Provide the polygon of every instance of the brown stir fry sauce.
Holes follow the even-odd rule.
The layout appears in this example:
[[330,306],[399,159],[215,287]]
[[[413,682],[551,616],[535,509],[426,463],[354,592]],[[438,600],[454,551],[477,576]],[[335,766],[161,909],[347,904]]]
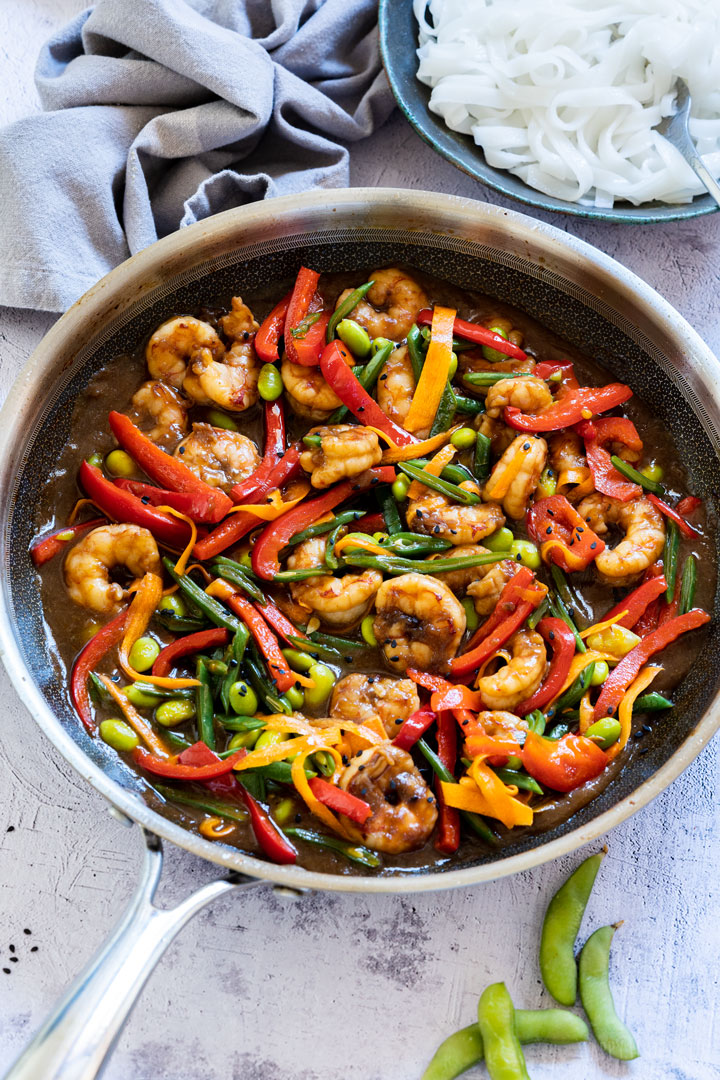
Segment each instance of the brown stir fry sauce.
[[[249,852],[272,857],[248,819],[233,776],[246,784],[280,829],[301,829],[342,842],[365,863],[293,835],[299,861],[308,868],[340,873],[367,872],[369,864],[397,872],[465,862],[488,848],[484,840],[462,824],[456,854],[439,826],[435,777],[416,742],[408,751],[392,744],[407,717],[430,706],[430,691],[407,676],[408,668],[456,679],[447,666],[467,652],[477,626],[501,624],[497,598],[523,565],[517,551],[493,543],[501,528],[528,542],[525,512],[559,489],[606,546],[604,576],[595,564],[552,577],[553,545],[525,549],[529,587],[506,610],[549,586],[552,599],[569,584],[572,617],[580,631],[599,622],[667,561],[667,518],[642,490],[622,503],[597,493],[586,455],[588,430],[525,431],[508,426],[507,404],[526,416],[541,416],[573,389],[558,378],[533,376],[536,364],[572,363],[578,386],[597,388],[615,382],[609,374],[518,310],[411,271],[371,270],[377,285],[349,315],[373,337],[395,342],[372,392],[384,414],[403,429],[417,385],[406,342],[422,308],[448,307],[477,326],[496,328],[527,357],[518,359],[462,344],[452,385],[462,397],[486,404],[487,412],[458,410],[451,426],[479,431],[491,441],[489,468],[479,476],[475,445],[457,448],[449,471],[454,497],[406,477],[406,496],[395,500],[404,532],[416,533],[415,567],[387,573],[387,530],[351,521],[334,535],[336,569],[325,564],[328,532],[280,551],[280,570],[297,574],[292,581],[252,580],[296,628],[348,640],[333,653],[309,646],[306,664],[290,663],[307,682],[309,664],[327,664],[336,678],[318,704],[299,703],[307,685],[289,694],[297,730],[283,733],[283,713],[259,699],[257,716],[279,715],[276,734],[261,734],[260,745],[296,738],[310,743],[306,765],[323,784],[335,787],[341,802],[321,804],[340,821],[340,835],[310,808],[291,780],[291,762],[277,757],[261,781],[240,770],[205,784],[153,774],[127,750],[121,756],[147,780],[147,801],[171,820]],[[107,480],[118,480],[117,442],[107,421],[110,411],[125,414],[158,446],[223,496],[256,472],[264,452],[263,383],[253,343],[258,326],[294,283],[284,281],[271,295],[213,298],[212,306],[169,318],[151,339],[95,376],[76,406],[70,441],[45,485],[36,527],[40,537],[65,528],[79,498],[78,467],[90,458]],[[60,534],[57,553],[41,566],[43,608],[66,695],[71,696],[71,672],[82,647],[133,600],[127,587],[159,572],[166,590],[173,582],[155,556],[152,535],[121,520],[116,532]],[[345,484],[367,485],[326,511],[326,518],[352,508],[376,516],[392,488],[367,470],[384,468],[389,440],[348,413],[325,430],[341,400],[316,366],[295,365],[286,356],[275,366],[282,374],[287,448],[299,441],[301,466],[274,498],[299,508]],[[519,757],[482,756],[479,770],[527,765],[521,748],[534,717],[516,713],[552,674],[550,642],[523,621],[465,681],[476,698],[456,722],[457,753],[451,770],[465,790],[491,798],[468,766],[469,734],[518,743]],[[642,746],[632,737],[620,751],[609,749],[600,774],[564,793],[541,781],[542,794],[519,785],[504,790],[520,822],[512,828],[487,811],[479,823],[502,846],[525,832],[550,830],[595,797]],[[635,395],[601,414],[630,419],[643,447],[633,452],[616,437],[606,442],[607,450],[662,484],[661,500],[672,508],[691,492],[680,454],[659,419]],[[252,681],[246,668],[233,669],[231,632],[226,643],[202,651],[215,719],[211,725],[217,754],[241,746],[251,757],[259,731],[227,705],[228,665],[239,681]],[[688,558],[696,556],[698,574],[692,607],[709,610],[716,584],[703,506],[688,514],[692,536],[679,535],[676,600]],[[372,277],[357,273],[323,276],[300,321],[299,349],[310,348],[317,327],[347,293]],[[706,630],[696,629],[639,665],[662,667],[647,691],[668,695],[690,669]],[[138,705],[139,717],[170,761],[208,733],[197,716],[168,727],[156,721],[155,706],[174,697],[171,687],[155,705]],[[181,592],[185,623],[158,607],[141,634],[164,646],[211,624]],[[552,698],[544,706],[546,736],[560,723],[573,737],[604,690],[593,684],[579,708],[552,715]],[[426,559],[484,553],[488,539],[498,560],[429,574]],[[123,689],[133,681],[118,659],[118,641],[93,668]],[[220,554],[244,564],[259,533],[276,527],[282,516],[258,525]],[[640,622],[644,636],[675,615],[663,593]],[[96,724],[122,716],[115,700],[98,696],[95,678],[91,713]],[[220,570],[190,557],[189,577],[203,589]],[[341,815],[344,794],[370,809],[364,822]],[[355,368],[369,361],[353,327],[346,338]],[[197,653],[179,660],[169,677],[193,679]],[[119,481],[157,482],[127,461]],[[314,734],[335,731],[321,757],[312,757]],[[426,463],[448,445],[448,437],[414,456]],[[78,512],[78,521],[110,516],[88,503]],[[615,641],[607,654],[611,673],[625,654]],[[268,616],[266,627],[286,650],[279,623]],[[515,375],[481,387],[471,377]],[[231,819],[212,808],[222,802],[236,807]],[[262,665],[263,650],[248,644],[246,654]],[[436,727],[423,736],[433,752],[438,746]],[[179,692],[178,701],[194,702],[195,687]],[[268,492],[239,501],[268,505]],[[633,530],[625,559],[616,546]],[[177,563],[177,553],[160,544],[158,553]],[[217,527],[217,522],[200,522],[201,537]],[[342,537],[366,532],[356,548]],[[214,601],[233,614],[220,589]],[[634,727],[654,718],[635,712]],[[428,427],[414,429],[417,440],[428,438]],[[298,575],[323,565],[323,575]],[[671,724],[671,710],[656,715]]]

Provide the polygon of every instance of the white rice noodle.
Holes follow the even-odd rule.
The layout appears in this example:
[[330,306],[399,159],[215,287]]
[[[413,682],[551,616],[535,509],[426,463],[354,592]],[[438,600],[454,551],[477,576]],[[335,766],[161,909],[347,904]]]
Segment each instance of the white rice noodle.
[[654,128],[673,111],[675,78],[684,77],[692,96],[691,133],[709,171],[720,177],[720,0],[623,0],[622,4],[595,0],[554,0],[551,5],[525,0],[413,0],[419,26],[418,79],[432,88],[430,107],[452,129],[472,136],[492,167],[509,170],[538,191],[565,200],[611,208],[615,201],[686,203],[706,189],[678,153]]

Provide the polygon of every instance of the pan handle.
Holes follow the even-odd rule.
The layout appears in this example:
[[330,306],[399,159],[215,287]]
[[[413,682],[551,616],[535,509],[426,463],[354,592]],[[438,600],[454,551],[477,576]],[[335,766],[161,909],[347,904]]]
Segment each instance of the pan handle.
[[141,879],[125,915],[110,938],[77,979],[30,1044],[6,1075],[5,1080],[92,1080],[102,1072],[106,1059],[113,1049],[122,1028],[146,981],[167,947],[190,918],[210,901],[239,886],[260,884],[242,876],[213,881],[196,892],[172,910],[157,909],[152,903],[162,868],[162,846],[159,838],[143,829],[146,849]]

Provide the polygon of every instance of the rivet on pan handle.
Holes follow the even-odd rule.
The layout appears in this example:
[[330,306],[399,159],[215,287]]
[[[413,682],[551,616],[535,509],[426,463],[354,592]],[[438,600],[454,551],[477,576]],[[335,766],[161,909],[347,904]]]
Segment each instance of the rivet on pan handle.
[[159,838],[143,829],[146,847],[141,880],[124,916],[110,938],[72,986],[27,1048],[5,1076],[6,1080],[94,1080],[99,1074],[149,976],[172,940],[193,915],[212,900],[237,887],[254,886],[260,883],[238,875],[209,883],[172,910],[157,909],[152,903],[162,870],[162,846]]

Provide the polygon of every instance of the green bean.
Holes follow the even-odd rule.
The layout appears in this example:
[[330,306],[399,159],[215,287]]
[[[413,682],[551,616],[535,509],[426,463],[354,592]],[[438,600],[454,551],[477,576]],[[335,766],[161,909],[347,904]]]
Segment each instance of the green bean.
[[335,762],[332,756],[323,751],[317,751],[311,759],[322,776],[327,777],[333,777],[335,770]]
[[204,618],[179,617],[171,611],[163,610],[157,610],[154,616],[166,629],[175,634],[182,635],[193,633],[206,628],[207,624]]
[[[287,761],[275,761],[264,766],[256,768],[243,770],[243,779],[249,775],[255,775],[262,776],[265,780],[269,780],[277,783],[292,784],[292,777],[291,773],[292,767],[291,763]],[[317,776],[318,772],[311,768],[306,764],[304,772],[307,778],[311,779]],[[291,753],[292,739],[287,742],[289,755]]]
[[326,343],[331,343],[334,339],[337,326],[340,321],[351,314],[373,285],[374,281],[371,280],[353,290],[348,295],[342,303],[337,306],[330,319],[326,331]]
[[189,748],[193,743],[180,734],[169,729],[166,729],[163,733],[163,740],[174,750],[179,753],[183,750]]
[[541,976],[546,987],[553,997],[563,1005],[570,1006],[575,1003],[577,993],[578,971],[574,953],[575,943],[585,909],[604,855],[602,851],[585,859],[556,892],[549,903],[542,927],[539,957]]
[[507,552],[489,552],[478,555],[423,561],[417,561],[390,556],[384,557],[361,553],[344,552],[343,561],[346,565],[377,569],[391,575],[402,575],[412,571],[433,574],[450,570],[459,570],[482,565],[486,565],[504,560],[507,556]]
[[483,1044],[485,1061],[491,1080],[529,1080],[524,1056],[516,1030],[514,1005],[504,983],[500,982],[488,986],[481,995],[478,1004],[478,1026]]
[[[515,1026],[519,1041],[524,1045],[542,1043],[565,1045],[587,1041],[589,1034],[587,1026],[581,1018],[565,1010],[564,1009],[515,1010]],[[476,1022],[453,1034],[441,1044],[422,1076],[420,1080],[452,1080],[484,1060],[484,1051],[482,1037]]]
[[388,534],[392,536],[402,531],[403,526],[397,504],[392,491],[385,488],[379,498],[382,513]]
[[[351,642],[346,642],[351,648],[343,654],[336,649],[324,645],[316,642],[309,638],[292,635],[288,635],[289,639],[298,650],[305,652],[313,658],[313,662],[320,658],[328,659],[333,662],[340,663],[343,661],[349,663],[353,660],[352,651],[352,647],[357,647],[359,643]],[[366,648],[364,642],[361,647]]]
[[445,552],[453,546],[447,541],[441,538],[418,533],[406,532],[397,532],[381,545],[389,551],[393,556],[414,558],[420,556]]
[[522,377],[534,377],[531,372],[489,372],[466,372],[463,376],[463,381],[473,386],[477,386],[486,387],[491,386],[500,381]]
[[616,455],[612,455],[611,460],[616,469],[631,482],[641,485],[646,490],[658,496],[662,497],[665,493],[665,489],[663,485],[640,472]]
[[407,347],[415,381],[418,382],[424,363],[424,353],[422,344],[423,336],[421,331],[417,324],[413,324],[407,336]]
[[536,709],[527,716],[528,730],[532,731],[540,735],[544,735],[546,724],[546,719],[541,710]]
[[680,539],[680,535],[677,525],[670,519],[667,523],[667,528],[663,556],[664,574],[667,584],[666,599],[671,603],[674,597],[677,574],[677,567]]
[[[457,464],[449,464],[442,469],[441,478],[454,484],[458,484],[469,481],[475,483],[475,478],[471,471],[464,466]],[[427,464],[429,464],[429,459],[411,459],[406,463],[412,466],[424,469]],[[476,443],[474,438],[473,445]]]
[[678,615],[684,614],[691,610],[693,606],[696,588],[697,572],[697,559],[694,554],[690,554],[685,560],[682,571],[680,591],[680,598],[678,610]]
[[187,793],[183,790],[156,784],[155,789],[164,799],[199,809],[209,813],[240,822],[246,821],[249,813],[242,807],[209,797]]
[[522,790],[527,790],[539,794],[544,794],[544,790],[535,779],[523,771],[517,771],[506,768],[495,767],[493,770],[500,779],[506,784],[513,784]]
[[343,522],[335,526],[328,535],[325,547],[324,562],[326,568],[332,571],[337,570],[339,566],[339,559],[334,549],[340,533],[345,526]]
[[317,567],[315,568],[309,568],[278,572],[273,576],[273,581],[283,583],[294,581],[302,580],[326,574],[327,570],[323,567]]
[[[456,398],[449,379],[448,379],[431,427],[430,437],[446,430],[451,424],[456,408]],[[426,358],[420,343],[422,335],[415,323],[409,333],[407,339],[408,354],[410,358],[416,384],[419,382]]]
[[547,613],[549,609],[547,595],[541,603],[531,614],[528,618],[527,623],[529,629],[534,630]]
[[283,713],[290,715],[293,711],[291,706],[284,696],[278,693],[265,671],[257,648],[253,642],[247,652],[244,663],[249,681],[258,696],[273,713]]
[[343,638],[319,632],[314,630],[309,637],[314,646],[319,645],[331,648],[342,654],[347,653],[348,650],[361,650],[365,647],[364,643]]
[[195,701],[196,717],[199,739],[207,745],[211,750],[215,750],[214,714],[213,701],[206,658],[201,656],[196,659],[196,674],[199,684],[195,689]]
[[439,477],[434,476],[422,469],[405,462],[398,463],[398,468],[412,479],[417,480],[429,488],[443,494],[446,498],[463,505],[477,505],[481,500],[480,495],[475,492],[463,489]]
[[555,717],[559,717],[561,712],[565,710],[574,708],[580,701],[585,692],[591,684],[592,677],[594,672],[595,662],[592,662],[583,669],[563,695],[552,706],[549,714]]
[[238,586],[257,602],[264,605],[267,603],[267,597],[245,568],[233,560],[221,556],[211,562],[211,568],[221,577]]
[[364,516],[366,511],[357,509],[344,511],[327,521],[320,522],[310,526],[293,536],[287,543],[286,547],[293,547],[307,540],[330,532],[337,527],[348,524]]
[[213,624],[235,632],[240,624],[240,621],[215,599],[208,596],[201,587],[194,582],[188,575],[179,575],[175,570],[173,561],[167,557],[163,557],[163,564],[173,580],[179,585],[181,590],[202,612]]
[[546,738],[554,741],[558,740],[570,732],[570,725],[564,722],[556,724],[546,735]]
[[548,592],[547,596],[548,604],[553,615],[564,621],[575,637],[577,652],[585,653],[587,648],[583,640],[580,636],[579,632],[561,598]]
[[479,432],[477,438],[474,459],[474,472],[478,481],[482,483],[488,478],[490,471],[490,461],[491,439],[486,435]]
[[485,412],[485,404],[483,401],[465,396],[454,390],[457,412],[460,413],[466,413],[472,415],[478,415]]
[[611,1056],[622,1061],[633,1060],[640,1055],[633,1036],[617,1014],[609,984],[609,956],[612,939],[619,924],[599,928],[587,940],[581,952],[579,962],[579,980],[581,1001],[598,1044]]
[[[456,352],[468,351],[477,348],[476,343],[453,337],[452,342],[452,349]],[[420,333],[423,343],[424,348],[428,347],[431,337],[431,330],[428,326],[421,328]]]
[[[425,739],[420,738],[416,745],[436,775],[444,782],[453,783],[457,782],[454,776],[430,747]],[[494,846],[497,842],[497,838],[481,816],[475,813],[467,811],[460,811],[460,817],[472,831],[487,843]]]
[[238,666],[242,664],[244,657],[246,647],[250,637],[250,632],[245,623],[241,623],[235,633],[232,642],[232,655],[235,662]]
[[325,847],[343,855],[352,862],[372,868],[377,868],[382,864],[379,857],[369,849],[362,846],[349,843],[338,838],[315,833],[310,830],[292,827],[284,830],[287,835],[303,840],[309,843]]
[[571,618],[578,612],[579,608],[578,600],[561,568],[554,564],[550,564],[550,571],[556,591],[565,606]]
[[674,703],[669,700],[659,693],[654,692],[636,698],[633,707],[633,715],[637,713],[657,711],[668,709],[674,707]]
[[265,727],[265,720],[254,716],[242,716],[229,714],[225,715],[216,715],[215,719],[227,730],[234,732],[244,732],[258,730]]
[[244,770],[241,786],[244,787],[251,796],[258,801],[265,803],[267,802],[267,790],[265,778],[261,774],[257,773],[253,774],[252,770]]

